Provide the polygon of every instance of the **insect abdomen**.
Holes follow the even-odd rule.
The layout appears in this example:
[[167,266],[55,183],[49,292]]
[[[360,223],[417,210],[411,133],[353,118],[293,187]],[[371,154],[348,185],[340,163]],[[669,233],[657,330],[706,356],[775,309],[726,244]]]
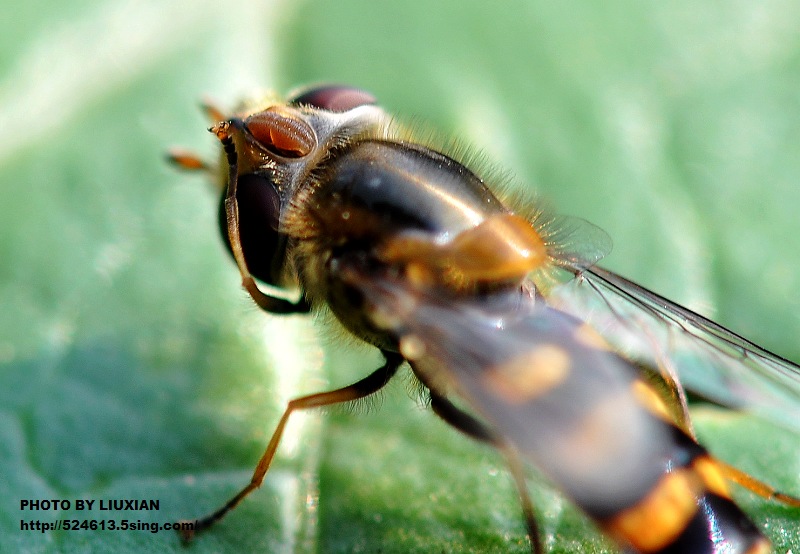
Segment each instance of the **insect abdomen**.
[[536,466],[614,539],[640,553],[759,554],[770,551],[768,542],[729,497],[725,478],[716,461],[688,435],[640,399],[643,383],[637,368],[610,349],[583,321],[513,292],[458,303],[445,298],[426,297],[423,301],[406,294],[401,286],[376,291],[379,306],[414,306],[400,326],[400,334],[417,339],[412,366],[425,382],[438,381],[462,394],[506,443],[510,443],[519,455]]
[[770,545],[755,526],[730,498],[724,478],[716,466],[716,462],[700,446],[678,429],[674,428],[676,439],[673,458],[670,463],[688,459],[686,466],[673,468],[663,474],[639,502],[600,522],[606,531],[621,542],[630,544],[639,552],[650,554],[680,554],[689,552],[699,554],[760,554],[770,552]]

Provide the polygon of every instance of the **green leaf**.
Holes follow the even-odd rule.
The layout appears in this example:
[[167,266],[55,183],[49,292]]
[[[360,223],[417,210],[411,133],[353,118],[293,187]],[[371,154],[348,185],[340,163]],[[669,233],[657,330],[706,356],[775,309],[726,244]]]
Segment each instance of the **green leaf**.
[[[557,211],[586,218],[609,232],[616,245],[605,265],[702,312],[790,358],[799,359],[800,245],[795,206],[800,205],[799,9],[792,3],[608,3],[480,2],[241,2],[233,6],[207,1],[12,3],[0,9],[8,25],[0,41],[0,133],[4,200],[0,249],[0,430],[0,551],[185,551],[172,532],[90,530],[47,532],[20,531],[20,521],[63,518],[167,523],[213,510],[247,482],[288,398],[347,383],[376,366],[377,356],[348,351],[311,320],[265,316],[252,307],[217,236],[215,194],[200,177],[176,173],[163,162],[165,148],[179,144],[216,157],[216,147],[196,104],[206,94],[229,106],[258,87],[279,89],[323,81],[350,83],[373,91],[388,110],[473,144],[515,175],[518,188],[540,193]],[[408,398],[399,382],[387,391],[380,409],[301,416],[290,427],[266,484],[212,531],[198,538],[189,551],[350,552],[528,552],[518,502],[499,455],[457,434]],[[699,418],[702,438],[722,457],[789,492],[800,493],[797,437],[734,415],[704,412]],[[607,552],[611,546],[566,501],[544,487],[533,490],[547,546],[555,552]],[[782,551],[800,549],[796,511],[742,494],[742,504]],[[75,499],[158,499],[158,512],[77,511]],[[21,500],[70,499],[67,511],[21,511]]]

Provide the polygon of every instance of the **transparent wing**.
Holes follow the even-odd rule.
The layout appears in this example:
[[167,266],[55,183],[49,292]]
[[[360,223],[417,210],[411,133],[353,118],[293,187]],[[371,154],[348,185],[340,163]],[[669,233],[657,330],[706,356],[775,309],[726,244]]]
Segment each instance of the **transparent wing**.
[[606,232],[588,221],[573,216],[555,215],[546,215],[542,213],[535,217],[533,222],[537,229],[546,239],[548,248],[559,264],[568,266],[577,270],[582,270],[593,266],[610,253],[612,246],[612,241]]
[[375,322],[393,331],[400,339],[400,349],[425,385],[443,395],[458,394],[500,437],[557,483],[559,487],[587,511],[609,509],[609,498],[627,507],[662,473],[663,461],[671,456],[673,430],[656,418],[649,417],[633,392],[632,382],[638,377],[638,369],[612,351],[581,320],[554,308],[521,290],[506,290],[491,294],[460,298],[418,290],[402,280],[385,279],[360,279],[356,285],[364,295]]
[[633,361],[654,368],[666,369],[676,375],[685,389],[732,409],[750,412],[800,432],[800,367],[792,362],[766,350],[716,323],[618,275],[597,267],[575,271],[575,278],[564,284],[554,287],[548,296],[548,302],[588,322],[607,340]]

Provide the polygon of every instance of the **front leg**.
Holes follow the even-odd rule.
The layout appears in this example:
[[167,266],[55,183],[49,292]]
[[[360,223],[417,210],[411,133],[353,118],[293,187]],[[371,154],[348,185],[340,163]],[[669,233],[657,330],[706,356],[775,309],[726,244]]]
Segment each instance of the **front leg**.
[[383,351],[386,363],[366,377],[346,387],[331,391],[313,394],[294,399],[289,402],[266,448],[255,469],[250,482],[238,493],[220,508],[211,514],[195,521],[193,526],[180,526],[187,528],[180,531],[184,542],[190,541],[195,534],[208,528],[221,519],[241,502],[244,498],[261,485],[272,462],[289,417],[293,411],[320,407],[349,402],[366,397],[376,392],[388,383],[405,360],[399,354]]

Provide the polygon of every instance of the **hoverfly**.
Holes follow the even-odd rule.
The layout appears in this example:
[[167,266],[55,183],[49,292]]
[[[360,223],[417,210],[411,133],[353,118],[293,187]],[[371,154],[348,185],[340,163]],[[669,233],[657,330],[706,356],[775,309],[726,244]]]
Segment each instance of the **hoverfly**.
[[[486,183],[456,155],[447,155],[397,124],[363,91],[339,85],[304,90],[285,101],[270,99],[243,108],[232,117],[208,107],[213,132],[222,143],[220,221],[226,241],[242,275],[244,288],[263,310],[277,314],[302,313],[327,307],[347,331],[379,349],[386,362],[355,384],[298,398],[289,402],[249,483],[215,513],[195,521],[194,534],[216,523],[261,484],[271,464],[289,416],[296,411],[352,401],[369,396],[385,386],[405,362],[425,389],[433,412],[455,428],[502,451],[521,498],[532,552],[543,550],[524,476],[524,464],[533,465],[625,550],[646,553],[765,553],[770,543],[730,498],[729,483],[734,482],[759,494],[796,507],[800,502],[711,456],[696,440],[688,411],[686,390],[725,406],[795,423],[800,411],[800,368],[693,312],[596,265],[609,248],[606,234],[586,222],[518,208],[500,200]],[[299,287],[304,295],[295,303],[263,292],[255,280],[277,287]],[[217,170],[192,155],[175,152],[171,159],[183,168]]]

